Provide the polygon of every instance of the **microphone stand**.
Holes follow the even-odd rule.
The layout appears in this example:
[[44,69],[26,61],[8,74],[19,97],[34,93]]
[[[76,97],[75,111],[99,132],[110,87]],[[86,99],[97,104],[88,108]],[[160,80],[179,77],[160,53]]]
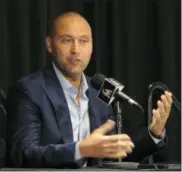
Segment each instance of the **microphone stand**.
[[[115,102],[114,100],[114,109],[116,116],[116,130],[117,134],[121,134],[123,130],[123,121],[122,114],[121,103],[120,102],[116,100]],[[122,162],[122,158],[118,158],[118,162]]]
[[[122,158],[118,158],[117,161],[113,162],[102,162],[100,165],[99,163],[100,167],[104,168],[119,169],[128,169],[137,170],[138,168],[139,163],[133,162],[124,162],[123,163]],[[114,100],[113,103],[114,114],[116,117],[116,134],[122,134],[123,132],[123,118],[122,113],[121,102],[117,100]]]
[[[147,122],[147,126],[149,126],[151,122],[152,118],[152,101],[153,95],[152,97],[154,89],[153,88],[150,92],[148,100],[148,111]],[[153,156],[153,155],[150,155],[148,159],[150,161],[147,163],[152,164],[154,163]]]

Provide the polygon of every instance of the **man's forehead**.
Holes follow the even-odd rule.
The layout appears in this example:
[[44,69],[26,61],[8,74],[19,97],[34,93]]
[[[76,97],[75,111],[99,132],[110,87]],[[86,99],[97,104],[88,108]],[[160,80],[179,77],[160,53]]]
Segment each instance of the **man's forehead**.
[[62,23],[57,23],[56,28],[55,27],[56,34],[61,35],[81,36],[89,36],[93,35],[91,33],[91,28],[90,28],[84,24],[83,23],[69,22],[64,22]]
[[76,14],[75,15],[71,15],[63,16],[58,17],[54,22],[56,25],[61,25],[59,24],[66,25],[71,25],[76,23],[80,25],[80,26],[84,26],[90,28],[90,26],[86,19],[81,16],[80,16]]
[[73,26],[71,25],[77,26],[81,28],[84,28],[91,29],[91,28],[88,22],[83,17],[76,15],[70,15],[72,16],[67,16],[61,17],[55,20],[55,25],[60,26]]
[[92,31],[90,25],[85,18],[77,13],[73,13],[71,12],[58,16],[54,21],[52,27],[51,34],[55,36],[58,35],[66,34],[75,35],[90,35],[88,36],[92,37]]

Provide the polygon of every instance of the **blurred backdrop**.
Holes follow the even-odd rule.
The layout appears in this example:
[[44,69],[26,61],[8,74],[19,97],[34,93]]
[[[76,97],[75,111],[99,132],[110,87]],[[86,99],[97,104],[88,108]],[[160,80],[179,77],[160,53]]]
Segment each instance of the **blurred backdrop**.
[[[125,85],[125,92],[143,105],[146,114],[142,114],[139,110],[135,109],[124,103],[123,104],[124,129],[126,133],[134,133],[140,129],[143,125],[146,125],[147,113],[148,86],[155,81],[160,81],[166,84],[181,103],[181,74],[180,70],[181,66],[180,60],[181,34],[181,8],[180,0],[1,0],[0,5],[0,88],[7,91],[9,86],[18,79],[23,76],[31,73],[46,65],[50,60],[45,48],[45,37],[51,20],[58,14],[69,10],[81,13],[89,22],[93,30],[94,46],[94,50],[90,64],[86,72],[89,77],[98,72],[102,73],[109,77],[113,77]],[[180,156],[181,150],[181,117],[179,112],[173,108],[172,113],[167,125],[167,131],[169,139],[169,147],[161,154],[155,156],[155,161],[174,162],[181,162]]]

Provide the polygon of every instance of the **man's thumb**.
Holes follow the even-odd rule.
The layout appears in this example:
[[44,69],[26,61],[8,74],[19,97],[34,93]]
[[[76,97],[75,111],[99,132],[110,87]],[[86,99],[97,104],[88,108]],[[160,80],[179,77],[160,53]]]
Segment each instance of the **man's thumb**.
[[111,120],[107,120],[106,122],[94,131],[94,133],[96,133],[103,134],[103,135],[107,133],[113,129],[115,125],[115,122]]

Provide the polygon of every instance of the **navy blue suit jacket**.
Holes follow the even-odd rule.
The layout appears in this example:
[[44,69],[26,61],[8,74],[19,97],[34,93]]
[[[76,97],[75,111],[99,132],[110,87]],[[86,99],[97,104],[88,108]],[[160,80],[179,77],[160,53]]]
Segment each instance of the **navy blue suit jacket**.
[[[50,65],[31,75],[21,79],[11,87],[8,94],[6,107],[7,111],[8,135],[8,157],[10,164],[16,167],[54,167],[58,168],[69,167],[79,167],[79,163],[75,162],[74,158],[75,150],[75,143],[73,140],[72,126],[68,107],[63,90],[54,72],[52,65]],[[113,119],[113,115],[112,108],[107,106],[97,99],[97,91],[92,87],[88,78],[87,77],[89,87],[87,94],[89,101],[90,129],[91,132],[100,126],[109,118]],[[132,138],[135,144],[135,148],[132,154],[128,156],[127,160],[132,161],[139,161],[144,157],[159,150],[162,148],[155,144],[149,135],[147,128],[146,128],[136,136]],[[89,159],[87,164],[92,164],[93,159]]]

